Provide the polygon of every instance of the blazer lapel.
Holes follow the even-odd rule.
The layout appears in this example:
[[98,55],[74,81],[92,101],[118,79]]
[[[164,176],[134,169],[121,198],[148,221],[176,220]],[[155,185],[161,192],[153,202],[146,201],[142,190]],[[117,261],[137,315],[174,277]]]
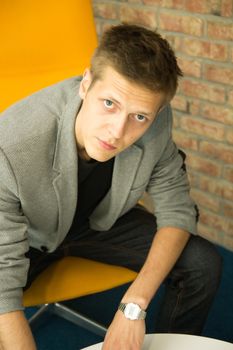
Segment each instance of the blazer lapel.
[[62,241],[69,229],[72,222],[76,207],[77,199],[77,162],[78,162],[76,141],[74,132],[75,128],[75,121],[81,101],[79,97],[76,94],[72,99],[72,103],[68,103],[62,117],[58,134],[56,147],[53,166],[54,176],[53,184],[57,198],[58,208],[59,213],[58,218],[58,233],[59,241]]
[[91,227],[95,229],[109,229],[113,223],[119,216],[128,196],[134,180],[137,170],[139,166],[142,155],[142,149],[135,145],[133,145],[127,149],[123,152],[118,155],[115,159],[112,182],[111,188],[107,194],[97,207],[92,214],[90,218]]

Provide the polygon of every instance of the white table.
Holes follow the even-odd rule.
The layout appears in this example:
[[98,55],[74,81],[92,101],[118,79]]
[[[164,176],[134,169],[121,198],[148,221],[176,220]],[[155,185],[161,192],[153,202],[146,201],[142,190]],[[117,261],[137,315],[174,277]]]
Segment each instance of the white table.
[[[147,334],[143,346],[143,350],[233,350],[233,344],[226,342],[210,338],[204,337],[187,335],[175,334]],[[99,343],[86,348],[81,350],[101,350],[102,343]]]

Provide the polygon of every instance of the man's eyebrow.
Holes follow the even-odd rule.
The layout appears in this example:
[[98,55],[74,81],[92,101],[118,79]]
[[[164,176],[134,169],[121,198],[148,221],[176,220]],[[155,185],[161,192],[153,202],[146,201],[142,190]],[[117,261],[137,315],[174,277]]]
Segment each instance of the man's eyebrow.
[[136,114],[138,114],[150,117],[152,117],[150,118],[154,117],[154,113],[148,112],[138,111],[140,112],[136,112]]
[[[146,116],[152,118],[154,117],[154,113],[150,112],[141,111],[138,111],[134,113],[137,114],[138,114]],[[111,100],[111,101],[120,106],[121,104],[120,102],[113,97],[109,96],[107,97],[109,98],[105,98],[110,100]]]
[[119,105],[121,105],[121,103],[113,97],[110,96],[107,98],[106,99],[110,100],[116,104]]

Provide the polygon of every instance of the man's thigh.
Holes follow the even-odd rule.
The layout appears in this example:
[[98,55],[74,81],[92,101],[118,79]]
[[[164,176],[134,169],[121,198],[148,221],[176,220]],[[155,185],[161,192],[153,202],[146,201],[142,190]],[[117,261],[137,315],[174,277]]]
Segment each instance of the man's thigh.
[[141,208],[136,207],[117,220],[113,227],[107,231],[95,231],[90,229],[88,225],[78,232],[72,232],[63,243],[61,247],[65,252],[65,255],[69,255],[83,257],[111,264],[113,264],[128,267],[138,272],[144,263],[153,240],[156,230],[156,220],[153,215]]
[[137,208],[133,208],[130,212],[119,218],[113,227],[107,231],[95,231],[90,228],[88,223],[79,228],[75,231],[69,233],[61,245],[53,253],[42,252],[32,247],[26,255],[30,260],[30,265],[28,275],[27,284],[24,289],[28,288],[36,277],[53,262],[60,259],[65,256],[74,256],[83,257],[111,264],[123,266],[139,271],[144,262],[150,248],[156,229],[156,221],[154,216],[143,209]]

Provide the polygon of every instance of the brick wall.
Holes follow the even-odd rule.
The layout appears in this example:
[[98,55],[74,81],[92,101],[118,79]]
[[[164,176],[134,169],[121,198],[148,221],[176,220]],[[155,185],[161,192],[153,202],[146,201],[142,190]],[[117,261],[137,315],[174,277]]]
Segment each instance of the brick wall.
[[119,23],[123,21],[140,24],[153,29],[157,28],[162,35],[167,38],[176,52],[181,67],[185,75],[181,82],[177,94],[172,103],[174,112],[174,138],[179,147],[186,151],[188,168],[192,187],[192,196],[198,204],[200,211],[200,217],[199,230],[200,234],[226,247],[233,249],[233,0],[126,0],[110,1],[92,0],[97,29],[99,35],[110,25]]

